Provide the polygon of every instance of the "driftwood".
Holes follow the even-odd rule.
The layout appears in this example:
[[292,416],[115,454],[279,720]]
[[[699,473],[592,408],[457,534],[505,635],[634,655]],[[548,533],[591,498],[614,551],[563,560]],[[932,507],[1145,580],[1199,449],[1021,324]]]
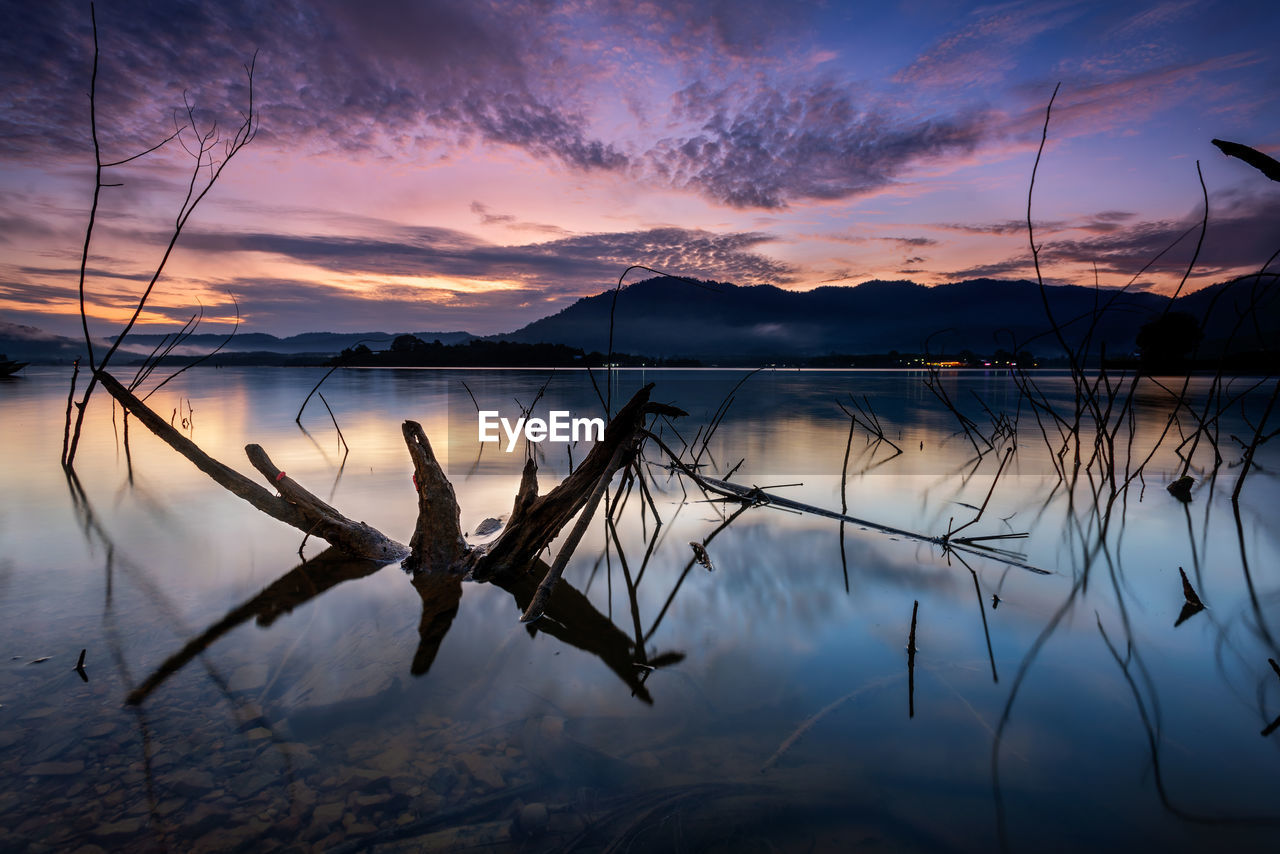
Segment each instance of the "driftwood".
[[627,446],[621,445],[615,449],[608,465],[598,478],[576,522],[537,589],[531,601],[521,616],[521,622],[531,622],[542,617],[552,591],[566,567],[569,558],[581,540],[614,474],[634,453],[634,444]]
[[462,565],[476,580],[487,580],[498,573],[524,570],[578,512],[586,507],[602,482],[607,484],[617,470],[630,462],[647,416],[654,414],[676,417],[687,414],[675,407],[649,402],[653,383],[644,387],[609,421],[602,438],[578,466],[560,485],[545,495],[539,497],[535,463],[531,460],[526,464],[508,523],[500,537],[487,547],[475,547],[463,559]]
[[[401,559],[422,602],[418,645],[410,669],[416,677],[428,672],[457,613],[465,575],[492,582],[512,594],[526,621],[544,616],[536,629],[596,655],[631,688],[632,695],[651,704],[644,678],[655,668],[681,661],[678,651],[656,656],[645,669],[636,666],[644,651],[570,585],[556,584],[615,473],[631,464],[646,433],[645,422],[650,415],[682,416],[683,410],[649,401],[652,383],[641,389],[606,426],[603,438],[573,472],[551,492],[539,497],[535,462],[527,461],[510,517],[501,535],[490,545],[469,547],[462,535],[457,497],[418,422],[404,421],[402,431],[414,469],[419,512],[409,548],[363,523],[351,521],[280,471],[259,445],[245,446],[250,462],[279,492],[278,496],[205,453],[105,371],[98,372],[98,381],[129,413],[222,486],[269,515],[332,544],[330,550],[290,572],[187,643],[130,693],[127,702],[137,705],[170,676],[234,628],[256,617],[262,625],[343,581],[367,575],[390,561]],[[537,558],[576,514],[580,517],[549,567]]]
[[678,462],[678,457],[655,436],[649,433],[648,438],[654,440],[673,460],[676,468],[706,491],[749,505],[756,504],[776,507],[826,518],[914,541],[937,546],[951,552],[962,552],[982,556],[1015,567],[1043,575],[1049,574],[1046,570],[1026,564],[1019,555],[981,545],[981,541],[1025,538],[1026,534],[1007,534],[982,537],[953,537],[954,533],[938,536],[926,535],[874,522],[824,508],[796,501],[753,487],[737,484],[703,475]]
[[1280,181],[1280,163],[1271,157],[1248,146],[1238,143],[1216,139],[1212,139],[1211,143],[1220,149],[1224,155],[1238,158],[1259,170],[1265,176],[1274,181]]
[[414,575],[412,583],[421,600],[422,611],[419,623],[419,642],[412,661],[410,672],[414,677],[425,675],[431,667],[459,609],[462,592],[462,575],[446,572],[419,572]]
[[402,432],[414,465],[414,482],[418,495],[418,517],[411,543],[411,554],[405,562],[405,568],[414,571],[451,566],[462,557],[467,548],[460,526],[460,511],[454,491],[433,453],[427,437],[419,424],[412,421],[405,421],[402,426]]
[[96,375],[103,388],[155,435],[189,460],[217,483],[263,512],[310,535],[323,539],[350,556],[387,562],[404,558],[411,550],[364,523],[352,521],[299,485],[276,467],[261,447],[251,444],[244,448],[251,462],[279,491],[276,495],[223,463],[211,457],[152,410],[107,372],[101,371]]
[[[98,373],[98,381],[127,411],[216,482],[264,512],[326,542],[348,556],[386,562],[403,559],[405,568],[415,574],[441,572],[485,581],[500,575],[521,576],[575,515],[582,515],[526,608],[525,620],[535,619],[546,609],[550,592],[589,523],[602,494],[616,472],[633,461],[649,415],[683,416],[683,410],[649,401],[653,383],[641,388],[607,425],[602,440],[558,487],[539,497],[535,463],[530,459],[526,464],[509,521],[499,538],[487,546],[469,547],[463,537],[456,494],[436,458],[420,424],[406,420],[401,428],[413,465],[419,509],[415,529],[408,548],[362,522],[351,521],[277,468],[259,445],[246,445],[248,460],[279,491],[277,495],[205,453],[104,370]],[[441,593],[442,607],[422,626],[423,644],[418,665],[424,671],[435,654],[429,638],[442,637],[457,608],[456,584],[415,582],[424,598]]]
[[1045,571],[1026,564],[1021,556],[988,546],[982,541],[1018,538],[1019,534],[956,538],[966,524],[941,536],[928,536],[794,501],[761,490],[700,475],[645,427],[651,415],[677,417],[687,414],[674,406],[650,402],[652,383],[645,386],[608,422],[603,437],[570,475],[546,495],[539,495],[536,464],[531,457],[526,463],[507,525],[492,544],[469,546],[462,535],[457,498],[419,423],[406,420],[401,428],[413,465],[419,512],[411,544],[407,548],[362,522],[353,522],[279,471],[259,445],[245,446],[252,464],[280,491],[278,497],[200,450],[107,373],[99,370],[99,383],[149,429],[224,487],[270,515],[324,540],[347,555],[387,562],[403,558],[403,567],[413,573],[424,604],[420,651],[414,672],[426,672],[456,612],[460,589],[456,582],[423,578],[424,572],[489,581],[505,577],[527,584],[525,575],[573,517],[579,517],[537,588],[524,604],[523,623],[537,620],[546,612],[551,593],[587,528],[614,474],[633,465],[642,442],[652,441],[678,469],[706,491],[749,504],[765,504],[831,518],[955,552],[970,552],[1038,573]]
[[[227,615],[174,654],[128,696],[129,703],[140,703],[164,680],[233,628],[255,617],[263,624],[341,582],[366,575],[393,561],[402,560],[423,603],[418,645],[410,669],[415,677],[428,672],[458,611],[465,577],[490,582],[512,594],[525,622],[540,621],[528,630],[541,631],[596,655],[631,688],[633,696],[651,704],[644,680],[654,669],[680,661],[684,654],[671,652],[648,658],[642,647],[670,605],[670,598],[649,633],[628,637],[569,584],[557,584],[615,475],[635,465],[643,442],[652,441],[678,469],[704,490],[749,506],[764,504],[815,514],[955,551],[973,551],[1036,572],[1044,572],[996,550],[979,546],[978,541],[1019,535],[964,538],[953,536],[929,537],[786,499],[760,490],[699,474],[645,427],[651,416],[683,417],[682,409],[649,401],[653,383],[645,386],[609,421],[602,438],[572,473],[546,495],[539,495],[536,463],[527,460],[507,524],[491,544],[470,546],[463,537],[456,495],[419,423],[404,421],[402,431],[413,467],[418,506],[415,529],[407,548],[362,522],[353,522],[279,470],[260,446],[246,445],[249,460],[276,490],[277,495],[204,452],[104,370],[96,372],[98,383],[141,423],[222,486],[269,515],[330,543],[330,551],[302,565]],[[550,567],[539,558],[576,516],[578,520],[561,544]],[[704,547],[710,536],[695,548],[687,570],[698,560],[711,569]]]

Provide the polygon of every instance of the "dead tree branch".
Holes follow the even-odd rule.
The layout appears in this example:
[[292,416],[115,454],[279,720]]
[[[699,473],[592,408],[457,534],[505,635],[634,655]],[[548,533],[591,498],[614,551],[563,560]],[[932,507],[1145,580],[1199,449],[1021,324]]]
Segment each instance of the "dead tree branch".
[[418,494],[418,518],[410,544],[411,553],[404,566],[413,571],[452,566],[465,552],[467,548],[460,527],[460,511],[453,488],[436,459],[422,427],[415,421],[404,421],[402,430],[414,467],[413,481]]
[[247,445],[245,449],[250,461],[278,491],[278,496],[207,454],[140,400],[109,373],[100,370],[95,376],[103,388],[155,435],[189,460],[217,483],[263,512],[302,531],[325,540],[349,555],[387,562],[403,558],[409,553],[409,549],[362,522],[352,521],[298,484],[277,468],[259,445]]
[[615,461],[615,454],[621,448],[630,448],[640,432],[648,415],[685,416],[685,412],[675,407],[650,402],[649,398],[653,383],[642,388],[608,423],[602,440],[595,445],[587,456],[561,484],[544,496],[539,496],[535,462],[527,461],[508,523],[501,536],[487,548],[474,548],[462,561],[459,568],[466,570],[477,580],[488,580],[498,572],[524,570],[578,512],[584,508],[600,480],[607,473],[610,479],[616,470],[629,460],[629,454]]
[[[95,185],[81,254],[78,287],[80,315],[91,375],[81,398],[75,405],[74,424],[69,411],[64,430],[63,467],[73,467],[88,404],[103,372],[141,316],[154,289],[162,276],[189,219],[235,155],[253,140],[259,127],[254,101],[254,70],[256,56],[245,67],[247,82],[247,99],[241,122],[230,137],[220,137],[216,123],[204,133],[199,130],[194,107],[186,103],[186,120],[170,137],[140,153],[112,161],[103,161],[98,135],[96,94],[99,54],[95,13],[91,4],[94,51],[89,93],[90,117],[95,163]],[[89,327],[85,295],[87,266],[102,189],[121,184],[103,182],[103,169],[127,164],[155,151],[176,138],[192,158],[186,192],[175,216],[164,250],[137,301],[130,317],[101,358],[95,361]],[[190,148],[181,135],[189,129],[193,139]]]

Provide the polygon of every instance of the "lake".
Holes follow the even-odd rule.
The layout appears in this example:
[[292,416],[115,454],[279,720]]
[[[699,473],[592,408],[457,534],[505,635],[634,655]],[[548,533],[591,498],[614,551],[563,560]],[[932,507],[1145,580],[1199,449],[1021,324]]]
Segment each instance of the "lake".
[[[1230,502],[1242,455],[1272,382],[1225,410],[1214,427],[1223,461],[1214,479],[1210,442],[1197,442],[1189,503],[1168,493],[1211,380],[1189,382],[1190,406],[1175,410],[1168,391],[1144,381],[1109,451],[1128,490],[1113,493],[1086,445],[1078,474],[1056,460],[1058,426],[1001,371],[941,373],[937,387],[973,423],[971,437],[918,372],[679,370],[556,371],[343,370],[330,376],[296,425],[293,418],[323,369],[195,368],[166,385],[148,403],[209,453],[257,480],[242,447],[257,442],[290,477],[347,515],[407,543],[418,511],[400,421],[419,420],[446,467],[468,534],[511,511],[523,455],[476,442],[476,409],[560,409],[597,417],[652,381],[653,397],[690,413],[650,428],[672,449],[698,456],[699,472],[761,491],[744,503],[708,495],[672,471],[652,440],[645,448],[645,488],[608,496],[616,525],[598,513],[568,564],[547,618],[520,624],[522,587],[405,574],[401,567],[346,560],[225,491],[131,418],[128,428],[103,392],[91,404],[73,480],[59,466],[69,369],[44,366],[0,386],[0,428],[7,450],[0,501],[0,850],[178,850],[829,851],[1275,850],[1280,829],[1280,669],[1280,546],[1276,447],[1263,445],[1236,507]],[[584,456],[586,446],[537,445],[544,493]],[[1076,391],[1068,375],[1036,373],[1042,404],[1068,411]],[[935,539],[972,520],[986,504],[966,544]],[[1214,398],[1215,408],[1256,381],[1238,380]],[[878,443],[836,403],[883,430]],[[150,687],[137,706],[124,699],[142,684]]]

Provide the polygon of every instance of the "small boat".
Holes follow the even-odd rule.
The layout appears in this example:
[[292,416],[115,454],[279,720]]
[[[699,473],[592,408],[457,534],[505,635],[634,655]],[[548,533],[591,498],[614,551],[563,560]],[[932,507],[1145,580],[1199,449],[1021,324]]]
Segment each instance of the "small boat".
[[30,363],[11,360],[4,354],[0,354],[0,377],[8,377],[13,375],[18,371],[27,366]]

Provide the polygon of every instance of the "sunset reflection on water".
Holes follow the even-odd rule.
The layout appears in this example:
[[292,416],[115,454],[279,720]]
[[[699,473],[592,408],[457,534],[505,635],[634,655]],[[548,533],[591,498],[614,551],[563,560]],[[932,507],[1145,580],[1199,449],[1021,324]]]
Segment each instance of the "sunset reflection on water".
[[[762,372],[744,384],[709,447],[708,474],[719,477],[743,457],[733,481],[839,511],[848,422],[835,398],[866,394],[902,455],[854,431],[847,474],[847,514],[935,537],[971,519],[991,490],[983,520],[966,534],[1027,533],[1026,539],[997,541],[1017,555],[958,554],[856,523],[707,499],[686,483],[687,495],[655,453],[649,471],[661,526],[634,494],[618,520],[623,564],[601,518],[595,520],[565,573],[567,615],[532,632],[517,623],[521,594],[491,584],[416,585],[399,569],[348,565],[325,554],[310,566],[298,554],[301,537],[210,482],[135,422],[130,425],[132,484],[118,438],[124,425],[105,397],[95,400],[77,466],[82,502],[58,466],[66,371],[44,367],[6,386],[0,420],[11,452],[0,494],[0,618],[8,664],[0,677],[0,835],[4,848],[130,841],[142,847],[319,844],[341,829],[351,839],[404,827],[407,840],[483,822],[509,824],[517,803],[576,804],[554,815],[604,816],[629,804],[642,815],[657,791],[676,799],[665,808],[685,816],[688,839],[752,827],[783,848],[875,838],[894,848],[991,850],[1003,833],[1013,849],[1037,846],[1047,836],[1103,849],[1152,844],[1190,851],[1208,844],[1260,850],[1274,832],[1276,738],[1258,735],[1280,713],[1280,683],[1266,664],[1275,655],[1278,547],[1266,520],[1277,486],[1265,458],[1238,512],[1227,501],[1236,470],[1227,468],[1183,506],[1163,489],[1178,471],[1177,457],[1162,451],[1108,515],[1099,511],[1087,477],[1070,489],[1059,483],[1035,422],[1024,410],[1017,451],[992,491],[1001,453],[978,454],[914,372]],[[346,456],[324,406],[308,405],[303,431],[293,423],[302,398],[321,374],[310,369],[196,369],[153,398],[156,410],[194,409],[190,434],[210,454],[248,473],[242,445],[261,443],[282,470],[350,516],[406,542],[417,510],[399,423],[418,419],[443,458],[461,506],[463,531],[510,511],[517,479],[495,453],[477,464],[455,439],[460,379],[478,396],[504,394],[527,401],[547,376],[539,372],[339,371],[322,387],[351,452]],[[643,381],[656,383],[654,397],[688,409],[678,429],[687,441],[722,402],[743,371],[620,371],[613,399],[625,400]],[[977,422],[986,418],[967,391],[1011,414],[1019,404],[1006,375],[953,373],[952,395]],[[196,638],[214,638],[158,684],[140,714],[122,706],[125,695]],[[560,372],[547,384],[546,403],[600,407],[585,372]],[[1135,457],[1147,449],[1168,422],[1159,395],[1144,390],[1136,420]],[[914,602],[919,602],[913,717],[909,717],[905,647]],[[546,834],[524,840],[533,851],[561,847],[583,830],[558,817]],[[1183,567],[1208,608],[1176,628]],[[548,491],[568,462],[548,451],[539,477]],[[628,670],[637,632],[654,670]],[[661,824],[635,845],[664,848],[671,829]],[[1070,394],[1070,380],[1045,376],[1042,386],[1059,397]],[[694,563],[690,541],[703,542],[716,571]],[[89,682],[70,672],[85,648]],[[302,554],[314,560],[324,544],[311,539]]]

